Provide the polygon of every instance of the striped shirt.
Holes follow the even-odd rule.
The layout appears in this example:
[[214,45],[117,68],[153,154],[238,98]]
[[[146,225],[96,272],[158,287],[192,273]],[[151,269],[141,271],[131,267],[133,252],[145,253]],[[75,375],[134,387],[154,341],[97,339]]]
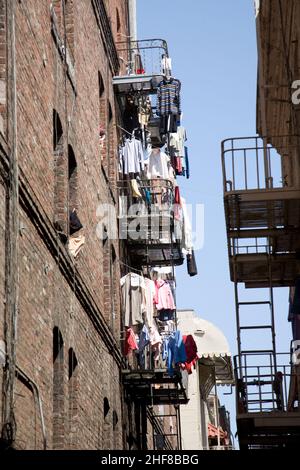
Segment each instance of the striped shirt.
[[181,114],[180,101],[180,96],[181,82],[176,79],[172,78],[168,80],[165,79],[161,81],[158,87],[157,94],[157,105],[156,114],[159,116],[163,116],[171,114]]

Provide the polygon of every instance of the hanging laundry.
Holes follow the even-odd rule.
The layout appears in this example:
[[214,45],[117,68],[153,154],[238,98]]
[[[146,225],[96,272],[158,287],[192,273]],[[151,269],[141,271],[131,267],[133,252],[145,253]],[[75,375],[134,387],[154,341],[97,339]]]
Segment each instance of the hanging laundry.
[[136,339],[136,337],[132,329],[131,328],[127,328],[125,341],[124,348],[124,355],[127,356],[133,351],[138,349],[138,345]]
[[155,288],[155,284],[153,280],[146,278],[145,279],[145,289],[146,309],[146,322],[150,329],[153,324],[154,303],[155,296],[156,292]]
[[175,156],[184,157],[185,154],[184,149],[184,143],[187,139],[186,132],[185,128],[182,126],[178,126],[177,131],[178,132],[170,134],[170,145],[173,149],[175,154]]
[[152,145],[151,143],[147,143],[146,147],[143,152],[144,154],[144,163],[146,164],[149,159],[150,156],[152,152]]
[[140,192],[138,184],[136,179],[132,179],[131,181],[130,179],[131,188],[133,197],[140,198],[142,198],[142,196]]
[[85,236],[81,235],[75,236],[76,235],[72,235],[69,237],[68,244],[68,249],[71,255],[75,258],[76,258],[83,245],[85,242]]
[[161,116],[160,118],[160,122],[159,131],[161,136],[162,136],[168,133],[173,133],[177,131],[177,115],[176,115],[168,114],[170,115]]
[[145,368],[145,355],[144,351],[146,346],[149,344],[150,340],[149,332],[147,327],[148,326],[144,325],[141,331],[139,338],[139,361],[139,365],[143,368]]
[[188,273],[191,277],[196,275],[198,274],[197,269],[196,261],[195,256],[193,248],[191,251],[192,252],[187,254],[187,269]]
[[162,339],[155,325],[153,324],[149,329],[149,335],[151,348],[154,354],[154,360],[156,361],[159,359],[161,350]]
[[133,130],[139,127],[138,112],[138,106],[135,102],[135,98],[131,95],[127,95],[126,98],[124,109],[122,116],[123,126],[126,131],[130,134],[132,134]]
[[124,325],[127,327],[144,323],[143,315],[146,311],[145,304],[146,303],[145,296],[145,285],[144,278],[134,273],[130,273],[121,278],[120,282],[121,286],[122,298],[122,311],[124,319]]
[[155,302],[157,310],[167,309],[168,310],[175,310],[176,308],[170,286],[165,280],[159,279],[155,281],[155,283],[156,293],[154,302]]
[[186,174],[186,178],[189,179],[190,175],[189,159],[188,154],[188,147],[185,146],[184,148],[185,152],[185,164]]
[[147,177],[150,179],[160,178],[168,180],[171,176],[170,169],[171,165],[170,164],[170,160],[169,156],[158,148],[152,150],[151,154],[147,163]]
[[192,252],[193,247],[192,238],[192,231],[189,217],[186,205],[185,199],[181,196],[181,204],[183,216],[183,232],[182,243],[182,247],[184,254],[191,254]]
[[163,54],[161,60],[161,68],[162,72],[167,78],[171,76],[172,65],[171,62],[171,58],[166,56],[166,54]]
[[80,230],[83,226],[80,221],[76,211],[74,208],[70,213],[69,225],[70,233],[71,235]]
[[181,368],[187,370],[188,374],[192,374],[192,368],[196,363],[198,359],[197,350],[197,346],[192,335],[183,335],[183,342],[185,346],[185,349],[187,358],[185,362],[181,364]]
[[180,99],[181,82],[173,77],[163,79],[158,86],[157,93],[157,103],[156,114],[161,117],[163,116],[176,115],[181,114]]
[[119,152],[120,164],[120,168],[122,168],[124,175],[133,174],[140,174],[144,169],[144,154],[142,145],[140,141],[134,137],[125,139],[124,145],[120,147]]
[[135,74],[144,74],[145,72],[144,68],[143,67],[141,56],[139,52],[136,52],[134,56],[134,70]]
[[178,117],[181,114],[180,99],[181,82],[173,77],[169,77],[171,78],[166,78],[160,82],[157,92],[157,100],[156,113],[160,118],[160,134],[173,133],[177,131],[177,127]]
[[152,114],[152,108],[151,101],[149,97],[149,96],[142,95],[139,97],[138,106],[138,115],[139,125],[147,127]]
[[164,355],[166,358],[168,373],[172,376],[174,373],[174,366],[180,363],[185,363],[187,359],[185,348],[181,332],[178,330],[167,339],[167,344],[163,348]]

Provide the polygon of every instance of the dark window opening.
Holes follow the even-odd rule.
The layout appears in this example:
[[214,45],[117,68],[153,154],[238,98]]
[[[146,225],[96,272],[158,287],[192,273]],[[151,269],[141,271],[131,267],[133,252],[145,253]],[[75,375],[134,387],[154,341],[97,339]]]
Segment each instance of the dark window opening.
[[98,72],[98,79],[99,93],[99,97],[102,98],[104,94],[105,88],[104,89],[104,84],[102,76],[100,72]]
[[63,338],[61,333],[58,327],[54,327],[53,332],[53,363],[56,363],[56,361],[63,361]]
[[116,411],[114,409],[113,414],[113,429],[115,432],[118,422],[118,416]]
[[77,164],[75,156],[73,149],[70,144],[68,147],[68,204],[70,216],[69,221],[69,234],[71,235],[79,230],[83,227],[80,221],[77,213],[78,211],[78,173]]
[[106,113],[107,113],[105,93],[104,81],[102,76],[100,72],[98,72],[98,78],[99,100],[99,138],[100,156],[102,163],[105,167],[107,162],[106,160],[107,146],[107,142],[106,144],[107,138],[106,136],[107,132],[107,117]]
[[77,164],[74,152],[71,145],[69,145],[68,148],[68,174],[69,204],[69,208],[70,212],[77,209]]
[[69,350],[69,369],[68,367],[69,374],[68,372],[69,379],[71,379],[75,373],[78,363],[76,356],[73,349],[71,347]]
[[109,110],[108,117],[110,123],[113,117],[113,114],[111,105],[109,102]]
[[54,224],[56,229],[64,241],[66,241],[67,225],[66,213],[67,193],[67,189],[65,180],[66,170],[65,168],[66,164],[64,153],[64,140],[62,124],[59,115],[55,109],[53,111],[53,146],[54,168]]
[[110,408],[109,401],[107,397],[105,397],[103,401],[103,407],[104,419],[106,419],[108,415]]
[[64,343],[62,335],[58,327],[56,325],[53,329],[53,449],[62,449],[64,446],[64,375]]
[[76,355],[73,349],[71,347],[68,352],[68,379],[69,377],[68,386],[68,430],[69,448],[74,449],[78,448],[78,419],[77,421],[78,413],[78,363]]
[[119,12],[118,7],[116,10],[116,18],[117,32],[120,32],[121,26],[121,24]]
[[63,131],[61,121],[58,114],[55,109],[54,111],[53,109],[53,149],[54,153],[63,152]]

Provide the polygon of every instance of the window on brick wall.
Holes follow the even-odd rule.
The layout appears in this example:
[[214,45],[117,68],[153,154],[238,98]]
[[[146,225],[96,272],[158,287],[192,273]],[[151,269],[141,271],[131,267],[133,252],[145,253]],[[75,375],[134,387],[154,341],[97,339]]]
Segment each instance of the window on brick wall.
[[120,33],[121,27],[121,25],[120,16],[118,8],[116,8],[116,23],[117,33]]
[[66,179],[66,160],[64,154],[64,140],[62,124],[58,113],[53,109],[53,147],[54,169],[54,220],[55,228],[62,234],[66,235],[67,231],[67,187],[65,177]]
[[76,355],[73,349],[70,347],[68,354],[68,384],[69,412],[69,434],[69,447],[76,449],[79,444],[76,439],[78,427],[77,429],[78,403],[78,363]]
[[119,422],[117,413],[114,409],[113,414],[113,430],[115,431],[117,428],[118,420]]
[[109,401],[107,397],[104,397],[103,404],[103,422],[102,443],[102,449],[110,450],[112,444],[111,441],[111,432],[110,411],[110,406]]
[[117,292],[116,277],[116,253],[113,245],[111,245],[110,267],[110,281],[111,303],[111,328],[113,332],[114,333],[116,325],[115,323],[116,311],[116,296]]
[[72,146],[68,144],[68,205],[70,217],[69,222],[69,236],[79,231],[83,227],[79,219],[78,214],[78,171],[77,164],[74,152]]
[[77,192],[78,190],[78,175],[77,164],[75,156],[73,149],[71,145],[68,145],[68,182],[69,204],[69,211],[78,210]]
[[60,449],[64,447],[64,343],[62,335],[58,327],[56,325],[53,330],[53,449]]
[[111,173],[111,168],[113,164],[113,159],[111,158],[113,150],[114,143],[113,140],[113,130],[114,132],[113,123],[113,113],[111,104],[109,101],[108,106],[108,149],[107,156],[108,160],[107,164],[109,176]]
[[100,72],[98,72],[98,78],[99,100],[99,135],[100,155],[102,163],[105,167],[106,162],[107,142],[106,138],[107,128],[106,104],[105,91],[104,83],[103,78]]
[[7,111],[6,89],[7,85],[7,42],[6,33],[7,35],[6,26],[6,14],[7,16],[6,7],[6,0],[0,0],[0,132],[6,135]]

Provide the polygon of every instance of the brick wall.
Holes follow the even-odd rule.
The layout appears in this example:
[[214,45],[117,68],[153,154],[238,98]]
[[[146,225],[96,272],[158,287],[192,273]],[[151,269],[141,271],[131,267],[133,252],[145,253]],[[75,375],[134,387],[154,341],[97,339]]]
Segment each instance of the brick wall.
[[[49,0],[28,0],[16,3],[16,33],[18,154],[22,176],[28,182],[27,189],[36,203],[35,210],[41,214],[42,222],[54,233],[54,223],[58,221],[64,234],[68,236],[68,215],[71,206],[77,208],[86,242],[75,261],[70,258],[60,233],[56,235],[57,251],[50,246],[33,219],[29,208],[21,210],[21,229],[19,242],[20,298],[18,327],[17,364],[37,386],[42,401],[48,448],[123,448],[122,392],[120,381],[120,365],[107,339],[111,337],[111,344],[120,345],[119,247],[117,241],[108,241],[106,246],[97,238],[96,229],[98,221],[96,210],[100,203],[116,203],[117,151],[115,100],[112,87],[112,76],[91,1],[75,2],[67,0],[63,9],[63,0],[54,2],[58,39],[51,30],[52,24]],[[30,388],[18,378],[16,382],[16,447],[29,449],[43,448],[42,428],[35,396]],[[0,231],[2,248],[0,252],[0,296],[2,304],[5,299],[5,251],[6,189],[1,184]],[[91,304],[105,322],[112,335],[100,328],[101,321],[94,318],[80,296],[79,289],[88,289]],[[110,147],[99,147],[99,125],[108,115],[108,103],[111,103],[111,123],[105,145]],[[62,136],[55,148],[53,137],[53,110],[60,118]],[[64,24],[66,24],[67,46],[71,60],[65,64],[61,54],[59,39],[64,40]],[[53,357],[53,329],[60,332],[63,342],[59,354]],[[76,160],[76,178],[69,180],[68,159],[71,147]],[[2,2],[0,2],[0,81],[3,73],[2,62]],[[119,12],[122,28],[126,32],[126,4],[124,0]],[[70,277],[63,275],[62,258],[67,258],[72,270]],[[105,99],[99,96],[99,72],[105,83]],[[2,308],[0,314],[0,339],[4,338]],[[70,376],[70,353],[77,364]],[[105,417],[103,408],[104,398],[109,401],[109,411]],[[121,2],[109,2],[109,7],[113,9]],[[105,167],[102,160],[105,152],[107,158]],[[63,22],[63,10],[67,16]]]

